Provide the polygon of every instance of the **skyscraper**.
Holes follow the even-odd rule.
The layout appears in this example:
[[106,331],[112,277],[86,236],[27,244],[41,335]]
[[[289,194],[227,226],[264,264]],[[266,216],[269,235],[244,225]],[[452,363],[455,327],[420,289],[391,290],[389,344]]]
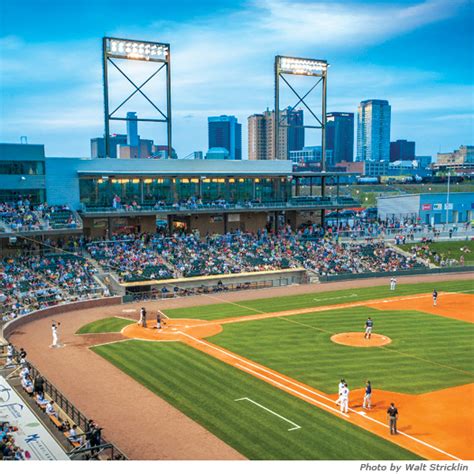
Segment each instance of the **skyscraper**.
[[327,113],[326,132],[326,151],[332,150],[332,157],[333,164],[339,163],[343,161],[352,162],[354,153],[354,113],[338,112]]
[[390,162],[399,161],[411,161],[415,160],[415,142],[413,141],[402,140],[398,140],[394,142],[390,142]]
[[357,146],[357,161],[389,161],[390,157],[390,134],[391,108],[387,100],[377,100],[373,99],[360,102],[358,109]]
[[283,124],[288,124],[288,127],[282,125],[279,129],[278,157],[275,148],[274,138],[275,128],[275,112],[267,109],[263,114],[254,114],[248,118],[248,152],[250,160],[289,160],[289,151],[295,151],[303,149],[304,145],[304,128],[300,127],[303,123],[303,110],[296,110],[286,109],[280,112],[280,119]]
[[134,147],[138,147],[140,138],[138,134],[138,130],[137,113],[135,112],[127,112],[127,145]]
[[233,116],[222,115],[215,117],[208,117],[208,139],[209,149],[216,148],[224,148],[228,150],[230,160],[242,160],[241,124],[238,123],[237,118]]
[[288,152],[293,151],[298,151],[303,149],[305,145],[305,135],[303,126],[304,122],[303,111],[302,109],[296,110],[292,110],[289,108],[282,112],[282,119],[284,119],[289,126],[287,131],[288,135],[287,141],[288,143]]

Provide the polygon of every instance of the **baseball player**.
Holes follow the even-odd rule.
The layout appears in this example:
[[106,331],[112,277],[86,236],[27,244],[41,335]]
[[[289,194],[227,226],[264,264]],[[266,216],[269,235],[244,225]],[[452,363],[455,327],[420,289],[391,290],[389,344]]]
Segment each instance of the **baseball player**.
[[346,382],[342,391],[340,409],[341,413],[348,413],[349,392],[348,386]]
[[373,328],[373,322],[371,318],[369,317],[366,322],[365,325],[365,333],[364,338],[366,339],[370,339]]
[[53,320],[52,323],[52,345],[49,347],[57,348],[55,347],[60,347],[59,336],[59,332],[58,334],[60,323]]
[[394,276],[393,279],[393,290],[396,290],[397,280]]
[[395,288],[394,284],[394,280],[393,276],[390,280],[390,290],[392,290],[392,292]]
[[365,392],[363,402],[363,408],[366,408],[371,409],[371,401],[372,391],[371,382],[367,380],[366,385]]
[[343,379],[342,378],[338,386],[338,395],[339,397],[336,402],[337,405],[340,405],[341,403],[342,392],[343,392],[345,384],[345,380]]
[[437,302],[438,292],[434,289],[432,294],[433,302],[433,306],[437,306]]
[[164,314],[159,310],[157,311],[156,322],[156,328],[158,329],[162,329],[162,324],[164,327]]
[[140,311],[140,318],[138,324],[143,327],[146,328],[147,326],[146,310],[143,306]]
[[9,343],[7,347],[7,357],[13,357],[14,353],[14,347],[12,343]]

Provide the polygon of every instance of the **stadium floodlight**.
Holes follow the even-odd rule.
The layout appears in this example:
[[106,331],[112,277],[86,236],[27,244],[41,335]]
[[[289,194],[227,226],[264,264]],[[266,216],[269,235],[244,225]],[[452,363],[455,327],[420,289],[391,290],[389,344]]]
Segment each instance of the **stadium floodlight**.
[[[145,122],[166,123],[167,129],[167,144],[168,158],[172,156],[171,102],[170,46],[166,43],[133,40],[120,38],[104,37],[102,41],[103,67],[104,108],[105,128],[105,156],[110,158],[110,120]],[[110,113],[109,94],[109,63],[135,88],[126,98]],[[114,60],[134,60],[161,63],[153,73],[143,82],[137,85]],[[116,112],[124,106],[138,92],[153,108],[159,116],[134,118],[117,116]],[[166,112],[162,111],[150,97],[143,91],[143,87],[153,79],[163,69],[166,75]]]
[[141,41],[137,41],[114,38],[105,38],[105,45],[106,51],[109,57],[120,59],[140,60],[160,62],[166,61],[167,56],[169,53],[169,45],[164,43]]
[[277,56],[277,60],[279,69],[281,73],[300,75],[320,76],[323,71],[326,71],[329,65],[326,60],[319,60],[299,58],[282,56]]
[[[275,81],[275,116],[274,141],[275,159],[288,159],[287,150],[281,150],[281,142],[286,142],[280,139],[280,128],[297,127],[305,129],[321,129],[321,172],[326,173],[326,147],[327,73],[329,65],[326,60],[285,56],[279,55],[275,57],[274,69]],[[299,125],[291,124],[287,118],[292,111],[296,109],[301,103],[315,120],[315,125]],[[280,98],[280,81],[287,85],[297,99],[296,103],[292,107],[288,107],[286,114],[281,117]],[[306,76],[311,76],[307,79],[316,78],[316,81],[305,94],[299,94],[286,77],[287,75]],[[321,83],[321,109],[320,113],[315,113],[307,102],[307,97]],[[321,176],[321,195],[325,197],[326,176]],[[321,223],[324,227],[324,208],[321,211]]]
[[[291,126],[312,129],[321,129],[321,138],[322,150],[321,169],[323,172],[326,168],[326,149],[325,144],[326,110],[327,70],[329,65],[326,60],[284,56],[277,55],[275,59],[275,126],[274,141],[275,159],[288,159],[283,150],[280,150],[281,145],[280,134],[280,128]],[[288,114],[298,107],[301,103],[316,121],[316,125],[296,125],[287,123],[286,116],[281,117],[280,98],[280,81],[283,81],[298,99],[294,106],[288,108]],[[286,78],[285,75],[310,76],[319,78],[315,84],[303,95],[299,94]],[[322,87],[322,108],[320,114],[316,114],[307,103],[307,96],[321,83]]]

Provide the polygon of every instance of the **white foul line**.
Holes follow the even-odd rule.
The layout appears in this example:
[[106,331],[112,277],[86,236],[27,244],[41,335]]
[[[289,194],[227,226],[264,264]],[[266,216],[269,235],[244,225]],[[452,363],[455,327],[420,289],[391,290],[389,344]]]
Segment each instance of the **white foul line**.
[[313,298],[313,301],[324,301],[337,300],[347,298],[356,297],[359,295],[354,293],[346,296],[333,297],[327,298]]
[[281,387],[286,391],[295,392],[297,395],[310,401],[314,404],[320,405],[331,411],[333,411],[339,415],[343,416],[348,418],[350,416],[341,412],[336,409],[325,404],[319,401],[296,390],[286,386],[272,379],[253,370],[239,364],[235,364],[235,366],[247,372],[257,376],[259,378],[270,381],[271,384],[276,386]]
[[291,428],[287,430],[290,431],[296,430],[301,428],[302,427],[298,425],[290,420],[275,412],[262,405],[247,397],[242,398],[233,400],[237,402],[239,401],[246,400],[274,415],[285,421],[289,423],[294,427]]
[[[262,371],[269,373],[273,376],[281,379],[291,384],[315,395],[323,399],[333,402],[333,400],[319,393],[309,389],[298,383],[288,379],[263,367],[245,360],[244,359],[218,347],[180,331],[179,334],[187,337],[198,343],[202,344],[222,353],[234,359],[255,367]],[[239,364],[235,364],[236,367],[258,376],[259,377],[268,380],[273,384],[285,388],[285,389],[296,393],[302,397],[310,400],[314,403],[319,404],[330,410],[335,412],[339,415],[347,417],[349,416],[339,411],[300,392],[277,382],[259,373]],[[398,433],[414,441],[432,449],[453,459],[459,461],[463,460],[417,438],[398,430]],[[349,408],[349,411],[382,426],[388,428],[388,425],[377,420],[367,415],[361,415],[355,410]]]

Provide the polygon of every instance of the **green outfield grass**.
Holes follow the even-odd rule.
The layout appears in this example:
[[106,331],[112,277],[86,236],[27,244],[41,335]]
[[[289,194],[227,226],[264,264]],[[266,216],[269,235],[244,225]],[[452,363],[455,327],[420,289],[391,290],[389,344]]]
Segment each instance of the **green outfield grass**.
[[88,324],[81,327],[75,334],[101,333],[108,333],[119,332],[125,327],[131,324],[134,320],[127,319],[123,318],[113,317],[109,317]]
[[[365,307],[345,309],[225,325],[223,332],[208,339],[214,343],[328,393],[336,393],[338,381],[343,377],[348,381],[350,388],[362,388],[368,378],[375,388],[406,393],[418,394],[458,385],[474,382],[474,325],[466,322],[414,311],[381,311]],[[363,331],[365,320],[370,315],[374,321],[374,332],[389,336],[393,342],[386,346],[367,348],[352,347],[335,344],[329,338],[335,333]]]
[[[455,259],[459,262],[460,257],[464,255],[465,265],[474,265],[474,241],[447,241],[445,242],[436,242],[425,244],[416,243],[399,245],[400,248],[408,252],[411,252],[411,248],[415,245],[421,245],[425,246],[428,245],[431,251],[435,252],[445,258]],[[461,247],[470,249],[470,253],[461,252]],[[428,258],[432,263],[437,264],[432,257]]]
[[[468,383],[474,382],[474,326],[469,323],[415,311],[382,311],[363,306],[224,325],[224,332],[208,339],[214,343],[328,393],[335,393],[339,379],[344,376],[351,389],[362,387],[369,378],[374,388],[416,394]],[[162,343],[131,340],[91,348],[97,353],[203,426],[250,459],[416,459],[415,455],[338,418],[237,369],[183,344],[172,342]],[[388,278],[386,286],[273,298],[178,309],[165,311],[172,318],[214,319],[258,313],[312,307],[431,292],[434,284],[399,285],[395,293],[388,289]],[[375,321],[375,332],[391,337],[392,343],[384,347],[360,348],[339,345],[330,342],[330,336],[337,333],[363,331],[364,323],[369,314]],[[80,328],[79,333],[117,331],[130,322],[122,319],[107,318]],[[437,291],[468,292],[473,290],[472,281],[436,283]],[[289,423],[248,401],[234,400],[247,397],[299,425],[301,429],[289,431]]]
[[[387,285],[383,286],[324,292],[289,296],[285,296],[254,300],[240,301],[236,303],[220,303],[184,308],[164,310],[170,318],[185,318],[211,320],[229,317],[287,310],[321,306],[397,296],[403,296],[428,292],[432,293],[434,286],[439,291],[454,291],[452,292],[474,291],[474,285],[472,281],[466,280],[431,283],[408,284],[398,285],[395,293],[389,290],[389,278],[387,278]],[[219,298],[218,294],[213,296],[211,301]],[[283,287],[282,293],[286,292]]]
[[[360,459],[369,460],[398,459],[419,459],[416,455],[263,382],[218,360],[180,343],[169,343],[163,344],[139,341],[127,341],[91,348],[96,352],[162,398],[199,423],[242,454],[251,459],[281,460],[292,459]],[[234,401],[243,397],[247,397],[299,425],[300,429],[289,431],[292,425],[248,401]]]

